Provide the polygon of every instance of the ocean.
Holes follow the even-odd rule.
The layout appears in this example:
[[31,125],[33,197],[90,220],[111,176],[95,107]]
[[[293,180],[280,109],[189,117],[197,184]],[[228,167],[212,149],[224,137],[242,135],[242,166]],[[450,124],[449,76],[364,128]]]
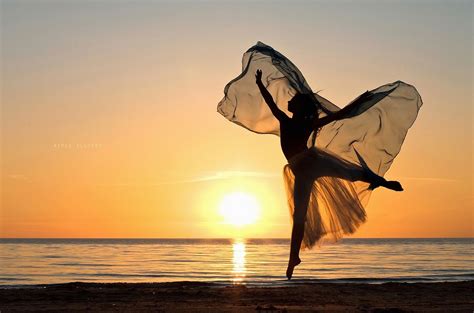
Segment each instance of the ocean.
[[[289,239],[0,239],[0,284],[3,288],[30,285],[76,282],[156,282],[195,281],[214,282],[223,284],[276,285],[288,284],[285,274],[289,251]],[[394,282],[433,282],[474,280],[474,238],[418,239],[354,239],[348,238],[334,244],[327,244],[301,253],[302,262],[295,270],[292,283],[313,281],[324,282],[362,282],[371,283]]]

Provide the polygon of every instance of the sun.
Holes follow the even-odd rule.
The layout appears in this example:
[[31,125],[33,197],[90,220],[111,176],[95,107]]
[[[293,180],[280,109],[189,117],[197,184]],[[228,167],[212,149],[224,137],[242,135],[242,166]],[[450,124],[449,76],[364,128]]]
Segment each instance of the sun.
[[255,223],[259,219],[260,213],[260,206],[256,198],[252,195],[248,193],[240,192],[234,192],[228,194],[223,197],[219,205],[219,212],[223,217],[225,222],[232,225],[237,226],[243,226]]

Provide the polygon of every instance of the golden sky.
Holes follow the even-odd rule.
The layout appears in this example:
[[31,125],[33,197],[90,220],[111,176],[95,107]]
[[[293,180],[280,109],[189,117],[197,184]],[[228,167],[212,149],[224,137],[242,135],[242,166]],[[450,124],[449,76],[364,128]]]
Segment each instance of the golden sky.
[[[62,2],[1,1],[1,93],[2,116],[0,237],[289,237],[291,225],[283,187],[282,170],[285,161],[276,136],[254,134],[227,121],[215,111],[225,84],[240,73],[242,53],[259,40],[282,52],[300,68],[312,88],[341,107],[364,91],[398,79],[416,85],[425,105],[386,177],[400,180],[406,190],[400,193],[377,189],[373,194],[367,210],[368,220],[355,237],[473,237],[473,79],[472,1],[443,3],[417,1],[395,2],[319,2],[215,1],[89,1]],[[226,224],[219,212],[219,206],[225,195],[238,192],[254,196],[260,208],[260,217],[255,223],[240,227]]]

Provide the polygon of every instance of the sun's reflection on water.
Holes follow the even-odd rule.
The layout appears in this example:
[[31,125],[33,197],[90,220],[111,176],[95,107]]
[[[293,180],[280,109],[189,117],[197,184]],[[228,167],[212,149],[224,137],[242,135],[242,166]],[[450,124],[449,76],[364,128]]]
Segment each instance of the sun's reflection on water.
[[233,284],[243,284],[246,274],[245,262],[246,250],[245,242],[241,240],[236,240],[233,244],[232,249],[233,247],[233,263],[232,280]]

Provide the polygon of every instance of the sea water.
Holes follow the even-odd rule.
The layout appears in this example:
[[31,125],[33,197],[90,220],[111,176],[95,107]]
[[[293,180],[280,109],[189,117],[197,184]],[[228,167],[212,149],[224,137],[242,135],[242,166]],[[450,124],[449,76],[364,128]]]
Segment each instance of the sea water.
[[[0,239],[0,286],[11,287],[22,285],[49,284],[72,282],[155,282],[194,281],[215,282],[225,284],[273,285],[287,284],[285,273],[289,252],[289,239]],[[335,244],[327,244],[301,253],[302,262],[295,270],[292,283],[313,281],[326,282],[359,282],[376,283],[393,281],[398,282],[430,282],[474,280],[474,263],[473,238],[450,239],[345,239]]]

